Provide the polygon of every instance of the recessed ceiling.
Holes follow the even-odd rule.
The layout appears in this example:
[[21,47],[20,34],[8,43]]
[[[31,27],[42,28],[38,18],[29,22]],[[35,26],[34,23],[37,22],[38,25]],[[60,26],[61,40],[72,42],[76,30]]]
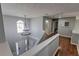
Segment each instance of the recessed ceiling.
[[45,14],[52,15],[63,13],[70,12],[74,12],[79,11],[79,4],[75,3],[76,4],[72,3],[68,4],[69,3],[62,3],[64,4],[60,3],[55,4],[57,3],[2,3],[1,6],[2,7],[2,11],[3,15],[8,15],[15,16],[24,17],[24,15],[26,15],[31,18],[34,17],[44,16]]

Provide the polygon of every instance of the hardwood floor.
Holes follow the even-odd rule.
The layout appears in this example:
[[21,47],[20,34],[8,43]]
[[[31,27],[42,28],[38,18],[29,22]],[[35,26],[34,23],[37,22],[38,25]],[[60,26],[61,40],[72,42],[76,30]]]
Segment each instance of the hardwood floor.
[[71,43],[71,38],[64,37],[60,36],[59,39],[59,46],[61,47],[57,52],[55,56],[78,56],[77,46],[72,44]]

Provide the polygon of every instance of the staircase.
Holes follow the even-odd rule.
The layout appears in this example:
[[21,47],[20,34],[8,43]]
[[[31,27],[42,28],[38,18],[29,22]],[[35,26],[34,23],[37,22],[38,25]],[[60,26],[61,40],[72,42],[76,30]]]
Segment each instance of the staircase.
[[52,33],[50,34],[44,33],[40,41],[38,42],[40,43],[46,40],[56,34]]

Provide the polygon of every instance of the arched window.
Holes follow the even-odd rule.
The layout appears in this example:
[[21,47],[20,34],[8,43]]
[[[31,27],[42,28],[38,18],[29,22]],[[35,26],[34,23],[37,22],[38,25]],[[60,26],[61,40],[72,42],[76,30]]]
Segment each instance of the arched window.
[[22,33],[24,29],[24,22],[22,20],[18,20],[20,21],[17,21],[17,33]]

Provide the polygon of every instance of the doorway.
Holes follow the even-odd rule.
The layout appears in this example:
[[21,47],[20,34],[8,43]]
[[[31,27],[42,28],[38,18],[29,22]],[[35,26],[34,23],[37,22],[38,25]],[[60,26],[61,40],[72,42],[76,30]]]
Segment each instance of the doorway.
[[51,28],[53,33],[55,34],[58,33],[58,19],[52,19],[52,28]]

